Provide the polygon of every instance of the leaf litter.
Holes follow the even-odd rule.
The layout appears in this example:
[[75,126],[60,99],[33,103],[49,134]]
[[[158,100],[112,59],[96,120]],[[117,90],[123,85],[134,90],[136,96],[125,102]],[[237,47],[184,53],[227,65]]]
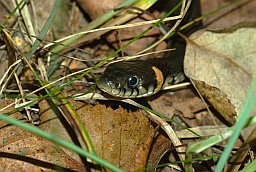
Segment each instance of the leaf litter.
[[[104,158],[128,171],[144,167],[147,162],[147,156],[153,153],[161,152],[153,156],[154,161],[151,165],[158,163],[166,150],[164,146],[158,146],[164,144],[170,150],[170,140],[166,138],[164,133],[155,131],[151,123],[142,112],[134,112],[126,111],[121,107],[115,110],[101,105],[92,106],[78,102],[72,102],[77,109],[89,132],[99,155]],[[49,142],[45,141],[26,132],[22,131],[17,128],[3,124],[6,127],[2,127],[1,132],[9,134],[2,134],[10,137],[2,140],[8,141],[1,144],[1,152],[12,153],[22,156],[35,157],[40,160],[54,164],[64,165],[63,167],[80,171],[83,169],[82,164],[78,156],[70,151],[59,148]],[[149,103],[156,111],[164,114],[171,118],[176,118],[178,115],[178,119],[183,124],[190,127],[195,127],[201,124],[207,124],[204,121],[210,122],[206,125],[215,125],[215,123],[211,123],[212,119],[205,108],[211,105],[206,105],[200,100],[196,94],[192,93],[187,89],[183,94],[178,91],[174,91],[173,94],[163,94],[154,100],[150,100]],[[64,134],[64,127],[53,114],[45,102],[40,102],[40,112],[43,122],[39,127],[60,137],[68,140],[69,136]],[[8,167],[20,170],[22,166],[27,167],[26,170],[30,168],[36,171],[41,169],[33,166],[24,166],[23,162],[12,160],[2,162],[1,167]],[[251,48],[253,47],[245,48],[244,46],[249,44],[245,43],[237,47],[231,46],[231,51],[236,55],[243,56],[247,53],[252,55],[256,53]],[[238,62],[232,64],[233,59],[224,63],[224,69],[228,66],[242,67],[237,71],[247,71],[247,64],[243,65],[243,59],[242,64],[234,65]],[[236,80],[240,83],[231,84],[227,90],[232,93],[229,89],[241,83],[249,83],[248,76],[243,75]],[[232,33],[218,33],[223,36],[217,38],[214,42],[221,40]],[[239,103],[241,104],[242,100],[239,96],[235,102],[238,102],[235,108],[239,108]],[[232,80],[234,75],[228,75],[224,77],[221,75],[226,80]],[[150,153],[151,143],[160,143],[153,149]],[[152,136],[157,133],[157,137],[163,137],[159,142]],[[206,81],[205,79],[196,79],[188,73],[187,75],[195,80]],[[228,41],[223,41],[221,48],[226,47]],[[203,62],[201,67],[205,66],[208,73],[209,67],[206,67],[207,62]],[[215,78],[220,79],[219,74],[214,77],[205,76],[207,78]],[[223,124],[216,118],[214,118],[218,125]],[[235,104],[228,95],[228,102],[233,102],[231,105]],[[246,49],[248,52],[240,52],[239,49]],[[222,93],[224,89],[214,86],[215,88],[219,89]],[[195,42],[198,36],[194,38],[189,38]],[[63,156],[60,163],[56,160]],[[186,131],[177,126],[177,130]],[[255,71],[254,67],[251,62],[251,69]],[[19,113],[15,118],[22,118]],[[194,70],[196,72],[201,71],[201,68]],[[27,140],[19,136],[26,136]],[[188,64],[185,60],[185,69]],[[194,65],[189,65],[193,70]],[[181,98],[182,95],[187,95],[187,100],[185,96]],[[218,54],[219,50],[213,50]],[[199,128],[199,130],[205,130],[205,128]],[[18,166],[10,166],[15,163]],[[207,7],[212,7],[211,5],[207,4]],[[201,54],[208,54],[208,51]],[[238,36],[238,40],[243,38]],[[246,90],[242,94],[243,98]],[[211,34],[219,34],[214,32]],[[174,161],[173,157],[169,157]],[[191,53],[188,57],[191,58]],[[224,62],[217,62],[223,64]]]

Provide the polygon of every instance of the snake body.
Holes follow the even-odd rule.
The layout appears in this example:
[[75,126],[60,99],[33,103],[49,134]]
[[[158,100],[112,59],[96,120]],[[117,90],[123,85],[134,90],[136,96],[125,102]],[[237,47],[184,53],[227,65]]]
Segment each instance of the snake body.
[[108,65],[105,71],[100,77],[97,82],[97,86],[102,90],[113,96],[125,98],[138,98],[152,95],[156,93],[164,87],[171,84],[176,84],[184,80],[184,75],[182,71],[182,64],[176,65],[170,65],[167,58],[158,58],[156,59],[151,59],[143,61],[144,60],[123,61],[115,63]]

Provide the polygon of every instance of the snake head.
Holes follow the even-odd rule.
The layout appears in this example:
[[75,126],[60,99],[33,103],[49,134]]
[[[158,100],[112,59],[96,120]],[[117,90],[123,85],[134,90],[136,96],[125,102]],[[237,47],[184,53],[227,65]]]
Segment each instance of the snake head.
[[[148,96],[154,94],[160,90],[163,83],[163,77],[159,81],[159,77],[163,74],[146,61],[134,60],[135,61],[118,62],[108,65],[103,74],[99,78],[96,82],[97,85],[100,89],[109,94],[116,97],[129,98],[136,98]],[[160,74],[156,74],[156,72],[160,72]]]

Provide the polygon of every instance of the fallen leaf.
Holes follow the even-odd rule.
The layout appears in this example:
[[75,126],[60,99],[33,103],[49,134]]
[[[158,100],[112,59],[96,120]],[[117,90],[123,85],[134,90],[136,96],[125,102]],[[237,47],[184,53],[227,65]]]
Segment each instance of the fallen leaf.
[[255,21],[255,15],[256,1],[254,0],[243,0],[239,1],[227,0],[221,0],[207,1],[201,0],[202,14],[205,14],[209,12],[217,9],[230,3],[232,3],[233,4],[229,6],[223,9],[223,8],[219,11],[208,16],[203,19],[204,24],[207,28],[211,28],[217,29],[231,26],[244,21]]
[[[146,166],[147,159],[154,134],[154,129],[150,123],[150,121],[141,111],[135,112],[128,112],[121,107],[115,110],[111,108],[107,108],[103,105],[92,106],[81,102],[69,100],[74,106],[83,122],[89,134],[95,148],[98,156],[119,167],[126,171],[132,171],[143,168]],[[66,140],[71,140],[64,127],[55,116],[44,100],[40,104],[41,111],[43,112],[41,115],[42,123],[39,127],[57,136]],[[67,150],[63,149],[63,151],[75,159],[79,161],[79,157],[75,154]]]
[[[255,49],[256,39],[256,32],[255,23],[242,23],[231,28],[212,31],[206,30],[197,32],[191,35],[190,40],[194,41],[188,41],[185,57],[184,66],[185,74],[190,78],[195,81],[196,85],[200,84],[210,86],[208,92],[213,89],[218,90],[221,92],[216,91],[211,94],[211,105],[217,109],[221,115],[233,117],[235,114],[239,115],[242,105],[246,97],[248,87],[252,81],[252,77],[256,67],[256,59],[255,57],[256,53]],[[230,110],[218,108],[218,104],[225,106],[230,101]],[[208,91],[203,91],[205,96]],[[227,100],[222,98],[227,96]],[[255,113],[256,108],[254,108]]]
[[133,171],[145,167],[147,161],[147,157],[150,149],[150,145],[154,135],[154,129],[150,123],[150,120],[146,117],[142,111],[134,112],[128,112],[121,107],[114,111],[113,109],[107,108],[103,105],[98,105],[93,107],[91,106],[84,106],[76,112],[81,115],[82,120],[85,121],[85,125],[90,135],[98,155],[126,171]]
[[[2,138],[0,141],[0,171],[47,171],[64,170],[84,171],[84,165],[74,159],[61,150],[62,149],[49,141],[39,137],[31,133],[12,125],[10,125],[0,120],[0,137]],[[5,100],[1,99],[0,102],[0,109],[4,107],[13,102],[14,101]],[[23,116],[18,112],[12,114],[10,117],[22,120]],[[12,107],[7,110],[14,109]]]

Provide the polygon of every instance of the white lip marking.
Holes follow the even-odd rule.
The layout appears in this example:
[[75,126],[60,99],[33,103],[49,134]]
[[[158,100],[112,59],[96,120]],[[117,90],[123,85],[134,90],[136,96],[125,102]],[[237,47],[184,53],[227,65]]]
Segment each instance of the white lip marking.
[[148,91],[147,95],[150,95],[154,93],[154,87],[155,86],[151,85],[148,87]]

